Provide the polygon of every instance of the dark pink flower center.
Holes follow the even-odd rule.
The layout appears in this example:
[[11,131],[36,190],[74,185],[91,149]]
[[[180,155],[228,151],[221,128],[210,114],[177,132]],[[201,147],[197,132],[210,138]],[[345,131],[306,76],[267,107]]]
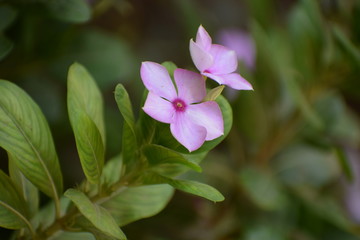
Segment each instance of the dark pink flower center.
[[186,103],[183,100],[179,99],[174,99],[176,100],[172,101],[172,103],[176,111],[181,112],[185,111],[186,107]]

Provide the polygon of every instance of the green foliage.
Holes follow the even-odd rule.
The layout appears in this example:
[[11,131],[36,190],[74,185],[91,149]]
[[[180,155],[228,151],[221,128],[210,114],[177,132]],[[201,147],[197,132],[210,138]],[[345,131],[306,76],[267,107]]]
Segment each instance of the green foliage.
[[98,229],[113,238],[121,240],[126,239],[124,234],[117,225],[114,219],[111,215],[106,209],[102,207],[97,204],[91,202],[91,201],[85,194],[80,191],[73,189],[68,189],[64,195],[72,200],[82,214]]
[[75,135],[76,143],[81,163],[85,174],[88,180],[92,183],[99,183],[104,161],[105,129],[103,117],[103,103],[101,94],[95,82],[85,68],[79,64],[75,63],[70,67],[68,77],[68,110],[71,124]]
[[195,163],[192,162],[187,160],[184,156],[179,153],[167,148],[163,147],[159,145],[147,145],[143,147],[144,156],[145,155],[148,161],[149,165],[152,170],[156,170],[156,168],[158,168],[162,169],[162,166],[168,164],[170,165],[177,164],[185,166],[198,172],[201,172],[201,167]]
[[155,173],[148,173],[144,178],[144,183],[147,184],[157,184],[166,183],[179,190],[192,194],[202,197],[215,202],[219,202],[224,200],[224,196],[218,191],[214,188],[208,185],[194,181],[186,180],[181,180],[168,178]]
[[89,20],[91,16],[91,10],[88,4],[85,0],[50,0],[45,2],[48,9],[52,17],[66,22],[81,23],[85,22]]
[[27,227],[29,225],[28,218],[27,220],[28,215],[25,202],[21,195],[20,195],[8,176],[4,172],[0,171],[0,226],[3,227],[13,229],[19,229],[23,227]]
[[0,95],[2,96],[0,100],[0,121],[2,126],[0,130],[0,146],[4,148],[10,154],[16,165],[25,176],[36,186],[47,195],[57,199],[62,192],[62,176],[57,156],[51,134],[47,123],[40,109],[26,93],[14,84],[4,80],[0,80]]
[[38,211],[39,205],[39,193],[37,188],[21,173],[20,169],[16,166],[15,161],[12,157],[11,154],[8,154],[9,160],[9,174],[12,181],[16,187],[18,192],[21,193],[22,196],[26,203],[29,214],[30,217],[34,216],[37,211]]
[[155,215],[165,208],[168,203],[173,195],[174,189],[168,185],[164,184],[159,185],[154,185],[134,187],[127,188],[115,193],[110,199],[102,204],[103,207],[107,209],[112,215],[119,226],[123,226],[132,222]]

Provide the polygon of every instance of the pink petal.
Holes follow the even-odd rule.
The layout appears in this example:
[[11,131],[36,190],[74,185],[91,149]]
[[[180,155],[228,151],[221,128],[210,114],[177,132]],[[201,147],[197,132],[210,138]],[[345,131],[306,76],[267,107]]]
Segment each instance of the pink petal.
[[238,73],[234,73],[221,75],[218,75],[207,73],[202,74],[216,81],[220,84],[226,85],[234,89],[239,90],[253,90],[253,88],[251,84],[239,74]]
[[173,118],[175,111],[175,110],[171,102],[168,101],[151,92],[149,92],[145,103],[143,109],[148,115],[157,120],[161,122],[168,123],[169,123],[173,122]]
[[197,73],[188,70],[182,69],[176,69],[174,73],[174,77],[176,85],[177,85],[178,93],[178,97],[184,101],[188,104],[189,104],[202,101],[205,98],[206,94],[206,90],[205,81],[201,75]]
[[205,140],[206,136],[206,129],[203,127],[196,124],[189,119],[186,113],[176,113],[174,116],[174,122],[170,125],[170,129],[172,134],[179,143],[180,143],[187,148],[190,152],[195,150],[201,147],[203,144]]
[[154,93],[159,96],[167,99],[172,100],[177,97],[176,91],[168,72],[165,67],[157,63],[151,62],[143,62],[141,66],[140,74],[143,82],[145,86],[149,91]]
[[211,44],[212,44],[212,40],[210,36],[206,30],[204,29],[202,25],[200,25],[198,29],[198,31],[196,37],[196,43],[200,46],[205,50],[210,50]]
[[213,58],[210,54],[210,53],[205,50],[191,39],[190,42],[190,51],[191,57],[194,63],[198,70],[202,72],[212,66],[213,62]]
[[218,104],[214,101],[209,101],[198,104],[190,105],[187,110],[189,117],[195,124],[205,127],[207,132],[205,140],[212,140],[219,137],[224,134],[224,124],[223,120],[222,113]]
[[234,72],[237,68],[238,62],[237,56],[235,51],[229,49],[221,45],[213,44],[209,52],[212,56],[214,60],[213,65],[207,70],[211,73],[216,74],[226,74]]

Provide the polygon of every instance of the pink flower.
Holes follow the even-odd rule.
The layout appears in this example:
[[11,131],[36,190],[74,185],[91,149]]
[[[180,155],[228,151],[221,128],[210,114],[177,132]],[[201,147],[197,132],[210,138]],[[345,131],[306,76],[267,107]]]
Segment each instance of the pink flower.
[[222,114],[218,104],[214,101],[201,102],[206,95],[205,82],[200,74],[183,69],[176,69],[174,73],[175,87],[165,67],[159,64],[152,62],[143,62],[141,68],[141,77],[145,86],[149,91],[143,110],[151,117],[161,122],[170,124],[170,129],[173,136],[184,146],[191,152],[201,147],[205,141],[212,140],[222,135],[224,130]]
[[233,73],[236,71],[238,62],[237,57],[235,51],[229,49],[221,45],[216,44],[212,44],[212,39],[206,31],[201,25],[198,30],[195,43],[191,38],[190,43],[190,51],[192,59],[195,65],[202,75],[209,77],[216,81],[220,84],[226,85],[232,88],[239,90],[252,90],[252,85],[237,73]]

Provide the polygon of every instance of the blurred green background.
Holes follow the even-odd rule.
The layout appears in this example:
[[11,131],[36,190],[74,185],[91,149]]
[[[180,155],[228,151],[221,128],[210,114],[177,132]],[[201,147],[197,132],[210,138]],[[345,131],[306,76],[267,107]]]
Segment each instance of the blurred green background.
[[[234,125],[227,139],[208,155],[202,163],[204,172],[200,174],[189,173],[191,178],[212,184],[223,193],[227,200],[216,204],[178,191],[171,202],[159,215],[130,224],[123,229],[129,239],[145,240],[360,240],[360,93],[360,0],[354,0],[97,0],[0,0],[0,78],[12,81],[24,89],[40,106],[49,122],[61,162],[66,188],[80,183],[83,177],[66,109],[66,79],[68,67],[76,61],[84,65],[95,78],[105,97],[105,116],[107,127],[108,158],[116,155],[121,149],[122,120],[112,94],[117,83],[122,83],[126,87],[137,110],[140,111],[140,99],[144,88],[140,80],[139,69],[142,61],[174,61],[179,67],[195,70],[188,48],[189,40],[195,37],[198,26],[202,24],[213,38],[213,42],[223,44],[238,51],[239,71],[254,87],[254,91],[236,91],[226,90],[224,94],[232,104],[234,115]],[[7,157],[5,151],[0,152],[0,167],[7,171]],[[1,239],[7,239],[12,231],[0,230]]]

